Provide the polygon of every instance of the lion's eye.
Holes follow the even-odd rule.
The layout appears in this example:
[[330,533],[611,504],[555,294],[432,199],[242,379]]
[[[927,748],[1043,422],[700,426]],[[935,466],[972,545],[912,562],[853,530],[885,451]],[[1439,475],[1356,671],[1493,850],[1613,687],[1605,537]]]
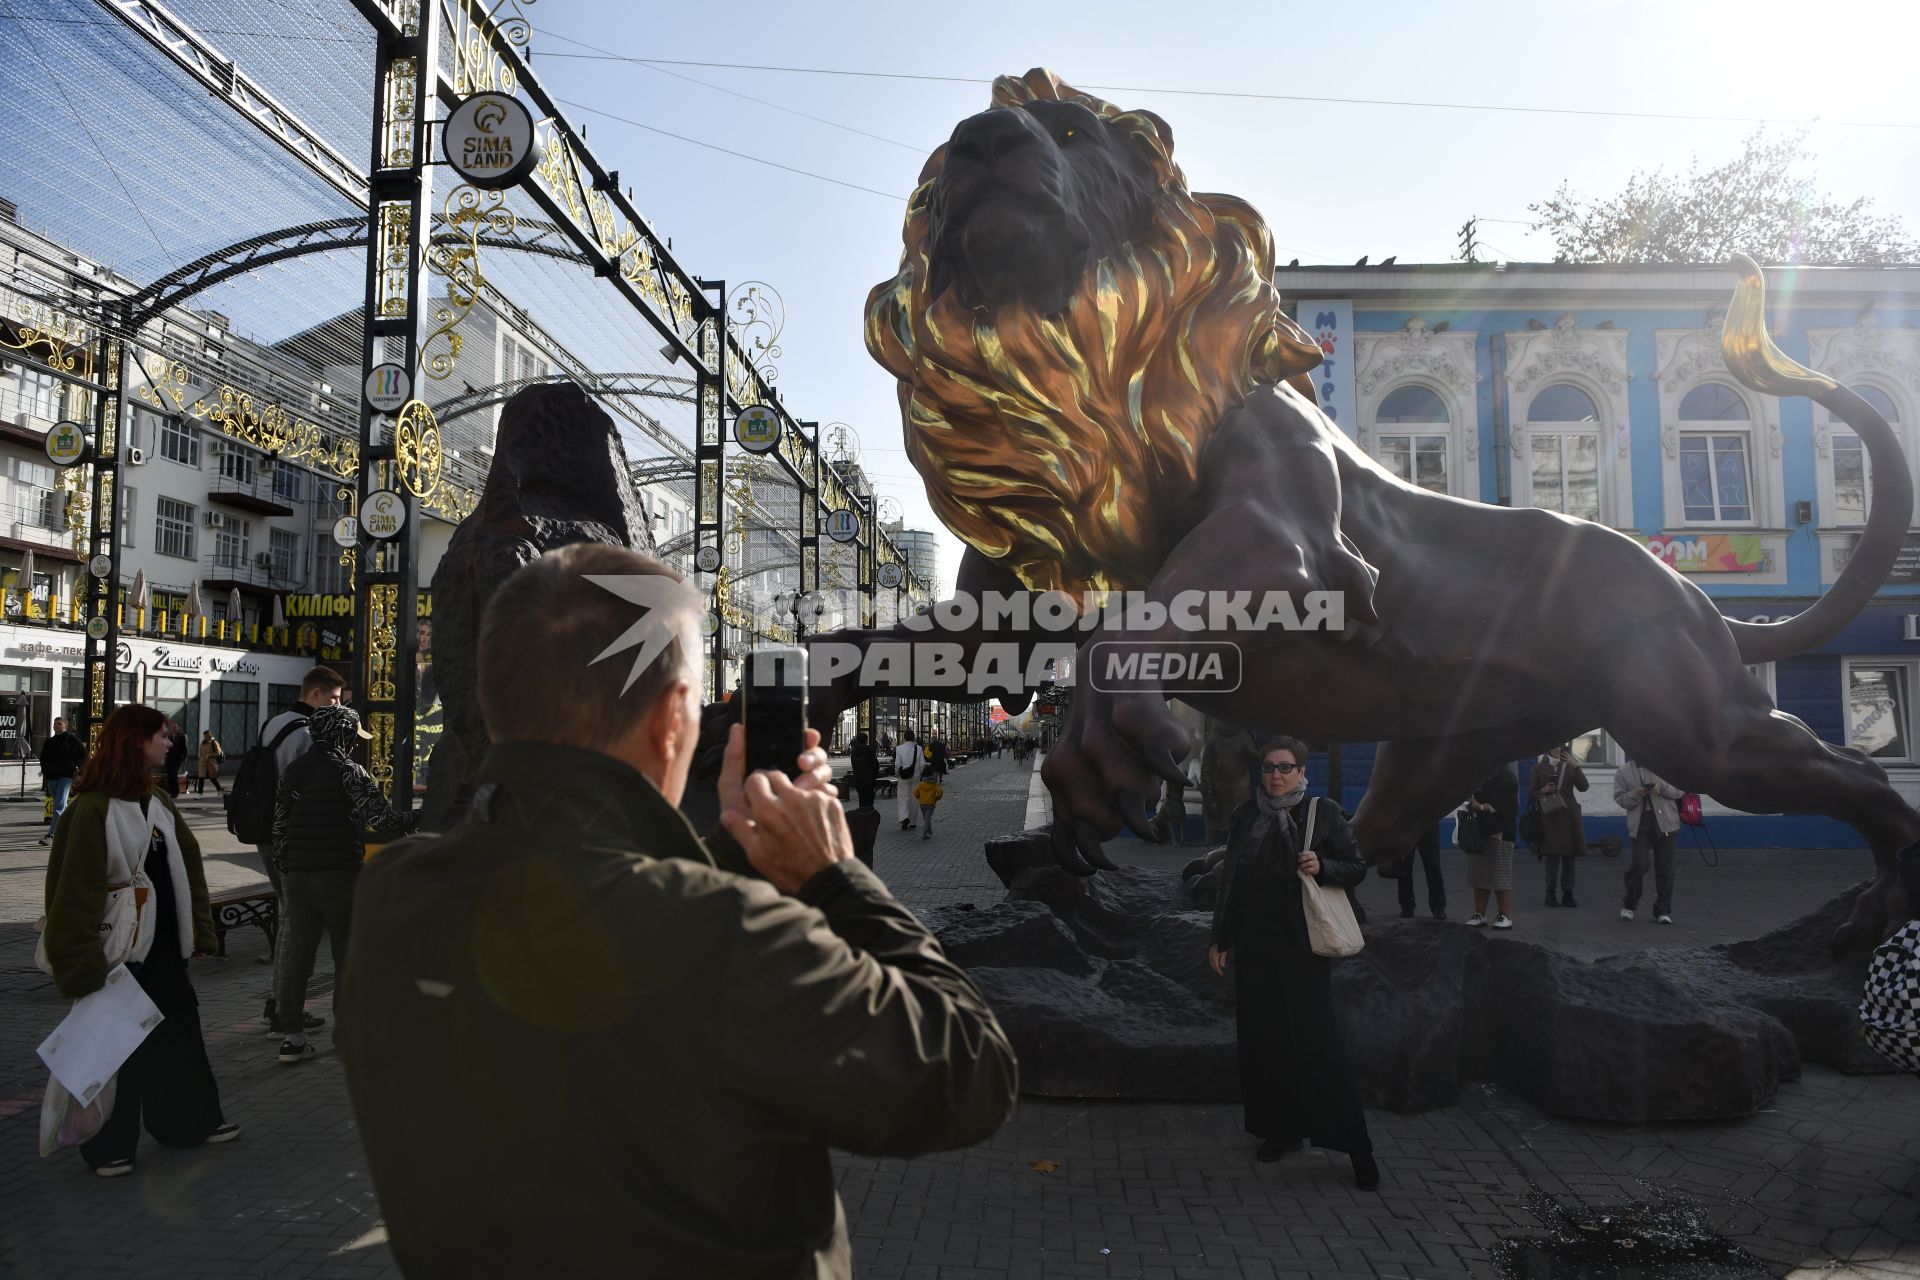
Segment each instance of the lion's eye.
[[1063,141],[1072,139],[1076,136],[1077,130],[1069,127],[1065,132],[1063,139]]

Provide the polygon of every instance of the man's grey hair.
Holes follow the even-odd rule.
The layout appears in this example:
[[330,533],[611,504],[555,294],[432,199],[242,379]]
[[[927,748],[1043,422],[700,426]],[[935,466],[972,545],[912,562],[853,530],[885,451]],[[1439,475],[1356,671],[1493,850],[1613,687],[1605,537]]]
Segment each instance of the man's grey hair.
[[698,688],[696,629],[702,600],[672,568],[649,556],[607,543],[579,543],[546,553],[508,577],[489,600],[481,625],[477,687],[482,714],[493,742],[534,741],[601,749],[625,737],[669,690],[682,680]]

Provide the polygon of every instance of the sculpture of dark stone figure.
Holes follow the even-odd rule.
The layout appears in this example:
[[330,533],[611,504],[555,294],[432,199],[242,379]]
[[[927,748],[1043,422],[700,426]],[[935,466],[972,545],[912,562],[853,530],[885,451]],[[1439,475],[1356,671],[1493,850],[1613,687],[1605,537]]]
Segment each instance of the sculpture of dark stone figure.
[[[865,325],[869,352],[898,379],[908,453],[941,520],[968,545],[958,576],[961,591],[1138,591],[1164,606],[1184,592],[1278,593],[1300,606],[1311,591],[1342,592],[1345,614],[1338,629],[1182,630],[1174,619],[1127,640],[1232,643],[1245,657],[1237,690],[1180,695],[1205,715],[1306,737],[1379,743],[1371,780],[1352,827],[1370,862],[1393,861],[1494,767],[1601,726],[1652,771],[1739,810],[1826,814],[1854,826],[1872,850],[1879,874],[1834,934],[1836,946],[1879,938],[1897,850],[1920,837],[1920,817],[1863,752],[1824,743],[1802,722],[1778,711],[1747,666],[1792,657],[1833,638],[1888,577],[1913,511],[1911,485],[1895,434],[1859,395],[1781,356],[1765,333],[1759,268],[1743,260],[1723,344],[1733,375],[1758,391],[1816,399],[1864,441],[1875,477],[1870,518],[1846,567],[1824,597],[1785,623],[1755,625],[1723,618],[1705,593],[1617,530],[1543,510],[1503,508],[1430,493],[1390,475],[1321,413],[1304,378],[1322,353],[1281,309],[1270,233],[1257,211],[1236,197],[1189,193],[1166,123],[1149,111],[1125,111],[1039,70],[995,82],[992,108],[961,122],[928,162],[909,201],[900,271],[871,292]],[[1052,797],[1054,855],[1082,875],[1111,866],[1099,843],[1127,826],[1145,833],[1144,807],[1190,745],[1158,686],[1111,693],[1081,680],[1044,776]],[[817,724],[873,692],[853,670],[811,700]],[[989,641],[1037,644],[1060,636],[975,628],[942,635],[969,655]],[[894,687],[896,696],[954,698],[952,688]],[[1103,628],[1073,636],[1081,651],[1117,636]],[[820,638],[868,643],[892,632],[853,632]],[[984,691],[1022,706],[1025,689]]]
[[477,507],[456,529],[434,573],[434,672],[446,724],[429,771],[430,792],[421,820],[430,830],[456,818],[488,741],[475,693],[479,625],[492,591],[514,571],[549,550],[583,541],[611,543],[652,554],[652,532],[629,479],[630,464],[612,418],[572,383],[534,385],[515,394],[504,406],[486,486]]
[[1252,775],[1259,758],[1258,747],[1248,729],[1226,721],[1208,718],[1205,723],[1200,762],[1199,786],[1208,839],[1211,844],[1224,843],[1232,812],[1252,797]]

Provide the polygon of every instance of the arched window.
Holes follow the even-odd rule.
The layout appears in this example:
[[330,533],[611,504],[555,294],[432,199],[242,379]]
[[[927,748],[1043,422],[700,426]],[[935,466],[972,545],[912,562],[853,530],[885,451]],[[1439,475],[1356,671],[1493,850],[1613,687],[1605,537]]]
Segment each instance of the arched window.
[[1681,399],[1677,413],[1680,494],[1683,520],[1690,524],[1751,524],[1755,521],[1752,478],[1752,413],[1745,399],[1725,384],[1708,382],[1689,390]]
[[[1865,523],[1871,495],[1870,472],[1864,448],[1858,436],[1837,424],[1831,432],[1833,495],[1829,523],[1841,525],[1860,525]],[[1852,387],[1859,395],[1880,412],[1897,434],[1901,434],[1901,419],[1895,403],[1884,391],[1869,384],[1859,384]]]
[[1578,386],[1558,382],[1541,389],[1528,405],[1527,417],[1530,460],[1530,503],[1535,507],[1596,521],[1600,519],[1600,414],[1592,398]]
[[1384,398],[1375,414],[1376,452],[1379,461],[1401,480],[1441,494],[1449,493],[1450,414],[1445,403],[1434,391],[1417,383],[1396,388]]

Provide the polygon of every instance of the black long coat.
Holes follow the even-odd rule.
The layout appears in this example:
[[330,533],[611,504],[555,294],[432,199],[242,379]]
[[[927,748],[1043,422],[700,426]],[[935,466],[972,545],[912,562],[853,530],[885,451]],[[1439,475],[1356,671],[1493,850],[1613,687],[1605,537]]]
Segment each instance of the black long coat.
[[[1312,953],[1306,925],[1297,863],[1310,797],[1284,817],[1256,848],[1251,837],[1258,801],[1246,803],[1233,812],[1213,932],[1213,944],[1229,952],[1235,986],[1240,1075],[1246,1129],[1257,1137],[1285,1142],[1309,1139],[1315,1146],[1351,1153],[1372,1151],[1358,1094],[1334,1020],[1329,959]],[[1329,888],[1349,888],[1364,879],[1366,868],[1342,813],[1332,801],[1319,797],[1312,849],[1322,860],[1316,883]]]

